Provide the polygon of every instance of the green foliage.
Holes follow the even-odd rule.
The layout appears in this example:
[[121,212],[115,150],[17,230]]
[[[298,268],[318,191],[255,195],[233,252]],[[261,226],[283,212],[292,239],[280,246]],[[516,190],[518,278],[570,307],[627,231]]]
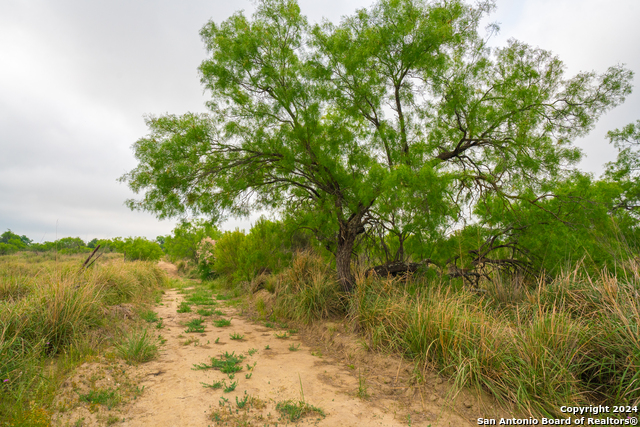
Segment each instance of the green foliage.
[[117,354],[126,361],[136,363],[143,363],[154,359],[158,353],[158,348],[151,337],[147,335],[147,331],[146,329],[140,333],[133,332],[123,338],[120,343],[116,344],[115,347]]
[[283,222],[270,221],[261,216],[247,234],[238,230],[231,232],[225,232],[215,244],[215,259],[214,268],[216,272],[231,282],[250,281],[258,274],[265,271],[275,273],[280,271],[291,261],[293,244]]
[[618,151],[617,161],[606,164],[607,168],[604,177],[609,180],[620,185],[622,191],[613,201],[613,208],[617,211],[625,211],[632,215],[637,219],[640,218],[640,119],[636,122],[628,125],[621,129],[608,132],[608,138]]
[[[129,207],[155,212],[160,218],[190,214],[218,217],[223,213],[244,215],[257,208],[281,212],[310,231],[335,255],[339,282],[345,292],[354,288],[351,258],[358,236],[370,229],[378,235],[382,258],[389,261],[406,259],[404,246],[411,238],[421,242],[446,239],[446,231],[488,195],[498,199],[538,203],[547,183],[562,179],[564,171],[578,162],[581,153],[571,142],[587,133],[604,112],[621,103],[630,92],[632,73],[620,66],[609,68],[605,73],[585,72],[565,77],[563,63],[549,52],[512,39],[503,48],[489,49],[477,30],[484,16],[493,9],[493,2],[481,2],[472,6],[459,1],[431,3],[402,0],[382,0],[343,19],[340,24],[309,25],[295,0],[260,1],[252,18],[239,12],[221,23],[210,21],[200,32],[210,56],[199,66],[203,85],[211,92],[210,114],[168,115],[148,118],[149,135],[133,144],[139,166],[122,177],[136,193],[145,193],[141,201],[128,200]],[[222,274],[238,274],[249,281],[253,267],[263,262],[257,258],[244,267],[229,256],[215,270]],[[226,236],[225,246],[237,253],[244,238],[237,232]],[[383,244],[390,237],[396,246],[389,251]]]
[[17,251],[26,249],[31,242],[26,236],[20,236],[14,233],[10,230],[8,230],[0,235],[0,255],[6,255],[17,252]]
[[276,410],[288,418],[291,422],[295,422],[304,416],[317,415],[325,417],[325,414],[323,410],[319,408],[302,401],[287,400],[285,401],[281,401],[276,404]]
[[158,243],[150,241],[142,237],[137,237],[133,238],[129,237],[129,238],[124,239],[121,249],[125,253],[128,260],[137,260],[152,261],[159,260],[164,254]]
[[132,260],[155,261],[160,259],[164,254],[160,246],[157,242],[150,241],[143,237],[129,237],[125,238],[117,237],[113,239],[102,239],[97,242],[102,248],[108,252],[117,252],[125,254],[125,258],[128,260]]
[[181,259],[188,259],[195,263],[199,261],[198,248],[202,240],[208,237],[214,240],[219,239],[221,232],[209,222],[201,220],[197,220],[192,222],[183,221],[174,228],[172,235],[164,236],[164,248],[170,259],[174,262]]

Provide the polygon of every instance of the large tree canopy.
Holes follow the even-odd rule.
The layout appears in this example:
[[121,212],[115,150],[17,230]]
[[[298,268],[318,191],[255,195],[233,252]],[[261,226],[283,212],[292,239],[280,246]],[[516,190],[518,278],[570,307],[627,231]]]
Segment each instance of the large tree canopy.
[[513,40],[501,49],[489,50],[478,31],[479,20],[494,7],[490,1],[473,7],[460,1],[383,0],[344,19],[338,24],[309,25],[294,0],[262,0],[251,19],[239,12],[220,24],[209,22],[200,32],[210,55],[200,66],[203,85],[210,91],[209,114],[167,115],[146,120],[151,133],[133,144],[139,165],[121,178],[136,192],[144,193],[142,200],[129,200],[129,207],[152,211],[163,217],[188,214],[243,215],[258,207],[285,212],[316,232],[336,257],[338,277],[344,290],[350,290],[354,281],[350,267],[351,255],[358,236],[371,228],[395,235],[400,243],[394,258],[403,259],[403,242],[410,236],[440,235],[456,216],[487,196],[509,200],[536,199],[581,156],[572,141],[588,132],[601,114],[624,100],[630,90],[631,72],[618,65],[599,75],[591,71],[566,78],[562,62],[551,53]]

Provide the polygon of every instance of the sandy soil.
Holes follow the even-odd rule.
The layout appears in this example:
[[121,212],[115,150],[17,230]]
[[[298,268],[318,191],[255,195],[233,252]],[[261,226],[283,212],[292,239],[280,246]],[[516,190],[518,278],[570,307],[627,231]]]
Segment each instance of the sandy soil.
[[[451,399],[449,384],[434,374],[424,379],[421,385],[411,382],[409,364],[399,359],[372,354],[362,350],[357,356],[357,345],[345,330],[341,337],[340,326],[328,323],[319,328],[292,333],[287,339],[278,339],[275,334],[283,335],[287,330],[264,327],[264,323],[255,323],[222,302],[213,308],[223,311],[225,318],[232,318],[230,326],[217,327],[211,322],[218,317],[206,317],[204,333],[185,333],[185,322],[200,317],[195,313],[176,313],[183,296],[176,290],[169,290],[164,296],[163,304],[155,308],[166,326],[158,331],[166,340],[157,359],[135,367],[125,367],[121,362],[114,368],[107,368],[106,384],[127,381],[112,374],[120,370],[144,392],[118,409],[105,412],[104,408],[83,404],[69,405],[73,408],[54,417],[55,425],[104,425],[110,423],[131,426],[286,425],[289,421],[276,410],[276,404],[285,400],[303,401],[323,410],[325,417],[315,414],[302,419],[299,423],[329,426],[477,426],[476,419],[494,412],[492,402],[464,392]],[[220,357],[225,352],[243,355],[242,370],[231,379],[217,369],[193,370],[194,364],[209,363],[212,357]],[[87,378],[104,367],[104,362],[83,365],[67,385],[76,384],[78,376]],[[203,387],[202,383],[210,384],[223,380],[228,384],[237,381],[237,387],[231,392]],[[369,398],[357,397],[364,385]],[[246,395],[248,404],[239,410],[237,401],[242,402]],[[230,333],[243,336],[242,340],[231,340]]]

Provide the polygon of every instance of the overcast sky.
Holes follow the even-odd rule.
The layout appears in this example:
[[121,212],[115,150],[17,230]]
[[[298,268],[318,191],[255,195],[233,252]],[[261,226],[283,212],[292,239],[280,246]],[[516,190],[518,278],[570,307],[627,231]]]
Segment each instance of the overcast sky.
[[[122,236],[144,236],[151,238],[171,232],[176,221],[159,221],[151,214],[129,211],[122,202],[134,196],[117,178],[137,165],[130,145],[147,133],[143,118],[144,114],[183,113],[190,111],[205,111],[204,103],[207,98],[200,85],[197,68],[206,55],[198,31],[210,19],[220,22],[241,8],[250,15],[255,5],[250,1],[190,0],[0,0],[0,233],[8,229],[39,242],[69,236],[86,239]],[[492,39],[493,46],[501,46],[511,37],[554,52],[565,62],[569,74],[592,70],[603,72],[611,65],[623,63],[636,73],[640,73],[640,0],[498,0],[497,11],[486,20],[498,22],[502,31]],[[605,141],[606,132],[640,119],[640,91],[639,87],[623,105],[608,113],[589,136],[577,142],[587,155],[581,166],[585,170],[599,174],[604,163],[615,158],[615,150]],[[334,22],[372,2],[363,0],[342,0],[316,1],[302,0],[299,5],[313,23],[325,17]],[[248,221],[228,221],[222,228],[248,227]]]

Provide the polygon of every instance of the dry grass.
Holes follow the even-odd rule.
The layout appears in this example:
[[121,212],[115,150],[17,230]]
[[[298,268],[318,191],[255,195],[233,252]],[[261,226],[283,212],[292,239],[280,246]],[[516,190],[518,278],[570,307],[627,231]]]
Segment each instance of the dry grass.
[[275,283],[276,314],[306,323],[332,315],[340,315],[346,304],[347,318],[363,338],[369,349],[398,354],[415,360],[417,370],[428,365],[451,377],[456,388],[473,387],[485,390],[504,403],[514,403],[531,414],[561,417],[560,405],[580,406],[592,404],[625,405],[640,405],[640,276],[637,262],[631,260],[615,275],[603,270],[598,277],[591,277],[581,268],[562,275],[550,283],[509,290],[509,283],[498,283],[481,295],[453,286],[445,279],[414,278],[408,281],[358,276],[355,292],[347,298],[340,296],[331,269],[317,256],[307,253],[296,257],[291,268],[266,280]]
[[114,257],[106,256],[88,270],[79,269],[85,256],[59,256],[57,260],[49,254],[39,255],[29,253],[0,257],[0,359],[0,422],[19,422],[34,412],[33,405],[46,408],[65,372],[88,356],[95,353],[108,344],[109,330],[117,327],[112,318],[107,322],[105,316],[110,316],[108,306],[130,303],[150,302],[167,280],[165,274],[152,263],[136,262],[125,263]]

